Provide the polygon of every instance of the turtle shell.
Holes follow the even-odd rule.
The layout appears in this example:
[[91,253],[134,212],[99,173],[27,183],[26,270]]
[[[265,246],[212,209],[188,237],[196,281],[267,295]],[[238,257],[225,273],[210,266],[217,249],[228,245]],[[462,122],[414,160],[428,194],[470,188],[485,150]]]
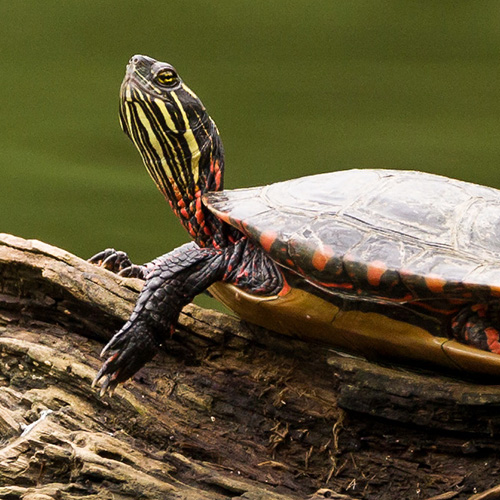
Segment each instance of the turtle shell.
[[205,205],[221,219],[240,230],[264,249],[282,269],[288,285],[278,296],[266,297],[252,295],[231,285],[217,283],[211,287],[212,294],[247,320],[276,331],[310,340],[318,340],[371,358],[376,357],[416,360],[471,372],[500,376],[500,355],[459,343],[451,338],[450,319],[466,304],[487,301],[500,296],[500,191],[490,188],[421,172],[381,170],[349,170],[301,178],[262,187],[208,193],[204,198]]
[[280,265],[293,271],[328,293],[352,294],[377,301],[381,298],[404,302],[437,299],[487,300],[491,296],[500,297],[500,190],[422,172],[381,170],[349,170],[301,178],[262,187],[223,191],[206,195],[205,203],[212,212],[256,241]]

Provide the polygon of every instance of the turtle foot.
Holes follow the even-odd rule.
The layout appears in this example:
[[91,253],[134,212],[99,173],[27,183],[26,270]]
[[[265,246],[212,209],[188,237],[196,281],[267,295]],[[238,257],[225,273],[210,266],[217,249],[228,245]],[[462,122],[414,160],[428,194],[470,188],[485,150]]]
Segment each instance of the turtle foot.
[[134,265],[127,254],[122,251],[118,251],[112,248],[108,248],[91,257],[88,261],[93,264],[125,277],[134,277],[136,278],[145,279],[146,273],[146,266]]
[[475,304],[463,308],[453,319],[451,325],[453,334],[456,339],[465,344],[473,346],[483,350],[500,354],[500,331],[498,328],[500,317],[500,306],[495,302],[480,304]]
[[112,394],[119,383],[123,382],[131,377],[145,364],[153,358],[157,351],[158,345],[154,338],[143,324],[138,322],[133,324],[128,323],[116,334],[105,347],[101,353],[101,357],[109,355],[94,379],[91,387],[95,387],[102,379],[100,386],[100,397],[107,393]]

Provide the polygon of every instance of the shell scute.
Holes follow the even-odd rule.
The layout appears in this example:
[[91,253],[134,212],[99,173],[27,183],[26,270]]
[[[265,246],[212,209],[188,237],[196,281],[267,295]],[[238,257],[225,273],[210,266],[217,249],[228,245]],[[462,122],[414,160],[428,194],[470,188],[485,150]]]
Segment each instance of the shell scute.
[[352,225],[339,224],[334,221],[330,224],[324,226],[319,219],[292,234],[288,241],[288,252],[289,256],[303,272],[307,276],[313,280],[324,283],[341,283],[352,282],[344,265],[343,257],[351,248],[363,240],[365,234]]
[[435,176],[419,175],[415,172],[410,175],[395,175],[384,182],[379,189],[361,198],[354,204],[343,211],[345,215],[382,230],[395,231],[426,241],[431,241],[437,244],[446,244],[452,239],[456,226],[456,219],[453,214],[460,211],[460,207],[467,204],[470,199],[469,193],[453,180]]
[[486,255],[495,259],[500,259],[500,200],[491,200],[491,193],[488,198],[481,198],[477,199],[468,207],[466,216],[464,216],[459,227],[459,232],[457,237],[460,247],[474,251],[479,255]]
[[229,217],[238,228],[244,226],[246,234],[257,241],[264,231],[273,230],[277,235],[269,249],[270,256],[285,267],[294,268],[307,279],[327,288],[345,284],[352,285],[353,292],[377,300],[381,297],[392,299],[426,300],[438,295],[442,298],[474,300],[500,296],[500,191],[427,173],[383,170],[352,170],[290,180],[264,187],[210,194],[206,201],[209,209],[225,220]]
[[[365,190],[369,190],[371,186],[378,183],[387,171],[375,170],[348,170],[331,173],[320,174],[277,183],[262,187],[261,196],[269,207],[282,210],[286,207],[286,212],[302,213],[308,213],[312,216],[323,215],[335,215],[349,204],[354,203]],[[335,178],[332,186],[332,174]]]

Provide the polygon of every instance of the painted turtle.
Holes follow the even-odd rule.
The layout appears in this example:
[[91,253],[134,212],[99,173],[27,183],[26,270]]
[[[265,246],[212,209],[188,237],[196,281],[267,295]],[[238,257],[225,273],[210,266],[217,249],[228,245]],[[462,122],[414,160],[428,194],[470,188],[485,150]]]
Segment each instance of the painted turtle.
[[125,253],[107,249],[90,260],[120,274],[147,279],[130,319],[103,349],[109,356],[94,381],[105,377],[100,391],[110,390],[133,374],[154,355],[164,339],[172,332],[182,307],[209,287],[212,294],[247,320],[282,333],[321,341],[366,355],[419,360],[472,372],[500,375],[499,307],[500,301],[500,191],[421,172],[381,170],[353,170],[317,175],[256,188],[223,191],[224,152],[217,127],[196,95],[184,84],[173,67],[145,56],[135,56],[130,60],[121,89],[120,115],[122,128],[138,148],[147,170],[194,241],[142,266],[133,265]]

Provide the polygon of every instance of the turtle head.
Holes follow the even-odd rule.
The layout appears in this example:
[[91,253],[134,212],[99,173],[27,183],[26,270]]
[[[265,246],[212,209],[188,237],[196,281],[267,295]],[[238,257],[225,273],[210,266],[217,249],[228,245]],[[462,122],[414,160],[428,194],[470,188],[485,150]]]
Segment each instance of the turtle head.
[[[120,93],[121,101],[121,125],[126,134],[135,142],[134,138],[139,129],[151,129],[155,132],[159,127],[165,135],[178,136],[196,132],[200,128],[207,127],[211,121],[201,100],[187,86],[182,80],[175,69],[170,64],[157,61],[147,56],[137,55],[130,59]],[[135,106],[137,111],[134,116],[128,116]]]
[[142,55],[136,55],[130,59],[120,91],[120,120],[122,128],[138,149],[148,171],[159,189],[168,200],[176,213],[192,235],[199,241],[198,228],[189,229],[195,223],[191,220],[194,214],[196,220],[201,220],[200,207],[189,208],[206,191],[216,191],[222,189],[224,154],[222,143],[216,126],[198,97],[182,80],[173,66]]

